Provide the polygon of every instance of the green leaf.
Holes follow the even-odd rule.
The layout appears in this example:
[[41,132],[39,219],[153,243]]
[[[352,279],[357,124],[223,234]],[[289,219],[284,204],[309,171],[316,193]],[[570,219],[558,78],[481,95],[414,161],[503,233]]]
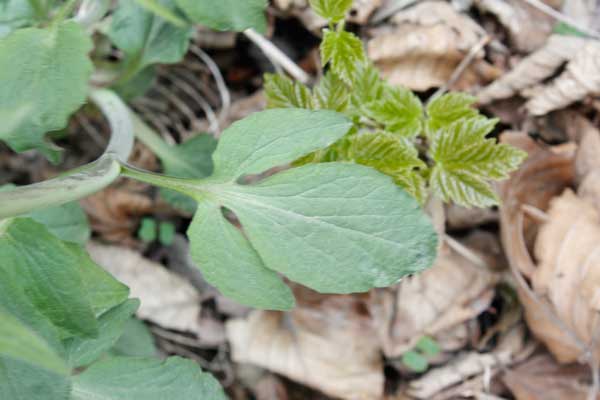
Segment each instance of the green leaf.
[[173,223],[166,222],[162,222],[159,226],[159,241],[162,245],[167,246],[172,245],[176,233],[176,229]]
[[97,317],[103,314],[107,311],[126,301],[129,295],[129,288],[117,280],[92,260],[86,250],[82,247],[74,245],[68,245],[74,257],[78,259],[77,263],[79,267],[79,274],[81,278],[84,292],[93,310],[95,316]]
[[225,31],[229,30],[238,31],[242,31],[249,28],[253,28],[260,32],[266,32],[266,26],[265,9],[267,5],[267,0],[222,0],[218,1],[210,0],[176,0],[177,4],[188,16],[194,22],[205,25],[213,29]]
[[313,104],[312,95],[310,89],[301,83],[292,80],[284,75],[278,74],[264,74],[264,89],[267,100],[267,108],[298,108],[313,109]]
[[119,356],[142,357],[156,357],[158,353],[152,334],[145,324],[141,321],[135,318],[130,318],[124,327],[124,332],[115,344],[110,353]]
[[391,179],[370,168],[352,164],[326,163],[308,165],[279,173],[255,185],[244,186],[230,183],[211,187],[209,193],[237,215],[252,246],[269,269],[280,272],[291,279],[320,292],[335,293],[363,292],[375,287],[389,286],[405,275],[419,271],[431,265],[436,254],[437,238],[431,223],[414,200],[405,192],[394,185]]
[[213,155],[215,170],[215,178],[222,180],[234,180],[246,175],[262,173],[271,168],[283,165],[313,151],[331,144],[343,136],[351,128],[351,123],[344,117],[334,112],[324,110],[314,111],[299,109],[273,109],[254,114],[242,120],[235,123],[224,132]]
[[225,219],[218,204],[203,200],[199,205],[198,210],[188,232],[191,245],[191,252],[192,258],[202,271],[205,279],[225,295],[242,304],[258,308],[278,310],[288,310],[294,306],[294,297],[290,290],[276,273],[266,267],[257,253],[240,231]]
[[143,358],[126,358],[116,357],[96,363],[79,375],[75,376],[71,400],[162,400],[166,399],[189,400],[225,400],[226,397],[215,379],[210,375],[202,372],[195,362],[177,357],[171,357],[165,361]]
[[0,39],[18,28],[26,26],[34,22],[36,18],[36,13],[29,1],[15,0],[5,0],[0,2]]
[[[130,80],[138,73],[150,65],[159,63],[164,64],[176,63],[182,60],[187,51],[192,31],[191,27],[178,27],[154,13],[139,5],[132,0],[118,2],[119,6],[113,15],[111,25],[107,33],[112,42],[125,53],[125,71],[119,81],[120,85]],[[156,0],[165,8],[175,12],[175,6],[173,0]]]
[[137,4],[165,20],[180,28],[184,28],[188,25],[186,21],[179,16],[174,10],[174,7],[172,7],[172,3],[163,3],[159,0],[134,0]]
[[28,216],[37,222],[44,225],[55,236],[64,241],[71,242],[83,245],[89,240],[91,233],[86,214],[77,202],[73,202],[59,206],[32,212]]
[[384,98],[365,105],[368,115],[373,119],[385,126],[387,131],[409,138],[415,137],[421,133],[422,127],[422,116],[423,114],[421,101],[413,92],[406,88],[402,87],[389,87],[385,92]]
[[436,131],[432,138],[430,152],[431,156],[436,163],[431,173],[430,184],[433,191],[445,201],[453,201],[460,205],[467,207],[474,206],[485,207],[498,204],[498,198],[488,181],[506,179],[511,171],[515,170],[526,157],[526,153],[520,150],[504,144],[496,144],[496,139],[486,139],[486,135],[490,133],[497,121],[481,117],[468,119],[462,119],[445,128]]
[[322,17],[334,23],[336,23],[344,19],[346,14],[352,6],[354,0],[309,0],[310,5],[315,12]]
[[344,82],[331,71],[328,71],[314,89],[314,93],[315,103],[318,108],[331,110],[339,112],[344,112],[347,108],[349,103],[351,90]]
[[324,66],[330,64],[331,69],[335,73],[344,81],[350,85],[353,81],[359,67],[366,59],[362,42],[355,34],[341,30],[334,31],[325,29],[323,40],[320,47],[322,62]]
[[12,149],[19,152],[35,148],[40,150],[53,161],[57,163],[59,154],[55,147],[45,141],[44,137],[47,132],[63,129],[66,125],[68,117],[84,103],[88,89],[88,80],[92,70],[92,64],[87,55],[92,48],[92,43],[86,32],[76,22],[68,21],[45,29],[29,28],[19,30],[0,40],[0,119],[2,123],[0,130],[0,139],[5,140]]
[[[422,203],[424,202],[424,179],[419,179],[420,175],[416,169],[426,169],[426,164],[419,157],[418,152],[414,145],[404,138],[383,132],[367,132],[351,136],[349,149],[347,155],[347,160],[363,165],[372,167],[385,174],[392,177],[397,184],[405,189]],[[418,176],[414,179],[412,175]]]
[[139,300],[129,300],[110,310],[101,316],[98,321],[98,336],[94,338],[72,338],[65,340],[66,357],[69,364],[72,368],[77,368],[89,365],[96,360],[113,346],[122,334],[125,325],[138,308],[139,304]]
[[69,246],[48,232],[44,226],[30,219],[16,218],[17,219],[5,221],[5,227],[0,230],[0,268],[3,278],[23,289],[33,305],[56,326],[62,329],[66,336],[92,336],[97,334],[97,325],[94,313],[83,289],[80,274],[79,257],[73,254]]
[[383,80],[380,75],[379,70],[369,62],[365,62],[358,66],[351,90],[351,100],[352,110],[350,111],[353,116],[360,117],[368,113],[365,105],[381,99],[383,98],[385,92],[389,87]]
[[[165,174],[176,177],[183,178],[203,178],[209,176],[213,170],[213,162],[211,157],[217,146],[217,142],[212,135],[202,134],[196,136],[177,146],[170,146],[165,144],[161,150],[157,153],[162,163]],[[168,203],[177,208],[187,212],[192,213],[197,209],[196,201],[190,197],[167,189],[161,189],[161,195]]]
[[147,217],[142,219],[140,227],[137,234],[140,239],[145,242],[152,242],[156,240],[157,236],[157,224],[154,218]]
[[442,128],[446,127],[459,120],[465,118],[472,118],[478,116],[480,112],[472,107],[477,100],[476,98],[464,93],[449,93],[436,98],[429,103],[426,110],[429,118],[427,122],[427,131],[429,135]]
[[421,373],[425,372],[428,368],[429,364],[427,358],[421,354],[415,351],[408,351],[402,355],[402,363],[411,370],[415,372]]
[[422,336],[416,345],[416,348],[421,351],[424,355],[432,357],[438,355],[441,351],[439,344],[432,338],[428,336]]
[[61,375],[66,375],[69,371],[65,363],[45,341],[23,324],[16,318],[10,314],[0,309],[0,356],[7,356],[13,359],[24,361],[34,366],[38,366]]
[[13,400],[69,400],[69,396],[71,389],[70,379],[66,376],[57,374],[41,368],[36,367],[24,362],[7,358],[0,357],[0,399]]

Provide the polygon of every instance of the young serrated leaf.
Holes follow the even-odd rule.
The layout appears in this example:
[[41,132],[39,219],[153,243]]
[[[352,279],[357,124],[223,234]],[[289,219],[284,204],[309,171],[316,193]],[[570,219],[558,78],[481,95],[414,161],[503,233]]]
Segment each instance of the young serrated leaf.
[[432,135],[430,153],[436,164],[431,172],[430,183],[431,187],[444,201],[453,201],[466,207],[475,206],[485,207],[498,204],[498,199],[488,181],[505,179],[511,171],[515,170],[526,157],[526,153],[520,150],[504,144],[496,144],[495,139],[486,139],[486,135],[492,130],[497,121],[481,117],[468,119],[462,119],[444,128],[438,130]]
[[411,350],[412,351],[408,351],[402,355],[402,363],[411,370],[418,373],[422,373],[426,371],[429,365],[426,357],[419,353]]
[[98,335],[94,338],[72,338],[65,340],[64,344],[66,351],[66,358],[69,365],[73,368],[77,368],[87,366],[98,359],[116,343],[123,331],[125,324],[136,311],[139,307],[139,300],[129,300],[110,310],[101,316],[98,321]]
[[322,109],[326,109],[340,112],[344,112],[347,108],[349,103],[351,91],[347,84],[331,71],[328,71],[314,89],[314,96],[316,107]]
[[196,214],[188,232],[188,236],[190,240],[192,258],[201,269],[204,277],[208,282],[216,287],[225,295],[242,304],[258,308],[277,310],[288,310],[294,306],[294,297],[290,290],[276,273],[266,268],[262,260],[241,232],[225,219],[219,206],[211,202],[205,201],[200,203]]
[[0,271],[4,279],[23,290],[37,310],[63,331],[64,336],[92,336],[97,334],[97,324],[93,309],[83,289],[79,269],[79,257],[73,254],[69,246],[48,232],[44,226],[30,219],[18,218],[7,222],[5,229],[0,231]]
[[0,129],[0,139],[6,141],[13,150],[20,152],[34,148],[39,149],[53,162],[57,162],[59,158],[57,148],[46,142],[44,137],[47,132],[59,130],[66,126],[68,117],[84,103],[88,89],[87,83],[92,70],[92,64],[87,55],[92,48],[92,42],[84,29],[74,22],[68,21],[43,29],[33,28],[21,29],[0,40],[0,118],[2,125]]
[[157,237],[157,229],[158,231],[156,220],[153,218],[147,217],[142,219],[137,235],[144,242],[149,243],[155,241]]
[[331,31],[333,30],[325,30],[323,40],[320,47],[322,62],[324,66],[330,63],[330,67],[346,84],[351,84],[355,77],[356,72],[359,67],[366,59],[363,47],[362,41],[352,33],[341,30]]
[[4,357],[0,357],[0,399],[14,400],[18,399],[35,400],[70,400],[71,385],[70,378],[64,374],[59,374],[34,366],[25,362]]
[[296,108],[313,109],[312,93],[308,87],[285,76],[280,74],[264,74],[264,90],[267,101],[267,108]]
[[363,292],[375,287],[387,286],[398,281],[402,276],[419,271],[430,265],[435,256],[436,236],[431,224],[418,205],[411,197],[394,185],[391,179],[370,168],[352,164],[327,163],[308,165],[282,172],[255,185],[246,186],[231,184],[215,186],[210,192],[237,215],[252,246],[268,268],[282,273],[289,278],[320,292],[333,293]]
[[69,371],[65,363],[45,341],[15,317],[4,310],[0,308],[0,356],[20,360],[56,373],[60,375],[66,375]]
[[343,136],[349,130],[352,125],[344,116],[331,111],[322,110],[314,111],[299,109],[273,109],[254,114],[235,123],[224,132],[213,155],[215,176],[222,180],[235,180],[244,175],[259,174],[271,168],[287,164],[304,155],[321,148],[328,146]]
[[349,159],[348,153],[350,144],[350,138],[353,136],[351,132],[333,144],[327,147],[308,154],[294,161],[292,165],[296,167],[312,163],[316,163],[340,161],[345,161]]
[[441,351],[440,345],[432,338],[428,336],[424,336],[419,339],[415,347],[425,355],[432,357],[438,355]]
[[[134,1],[121,1],[113,16],[111,24],[107,34],[116,47],[122,50],[125,55],[124,73],[119,82],[122,85],[150,65],[160,63],[166,64],[179,62],[184,56],[187,51],[192,30],[189,26],[178,27],[154,13],[141,6]],[[167,9],[175,11],[175,5],[173,0],[159,0],[160,4]]]
[[313,10],[319,15],[324,18],[334,23],[337,23],[345,18],[346,13],[349,11],[353,4],[353,0],[309,0],[310,5]]
[[177,357],[171,357],[164,361],[151,358],[131,358],[115,357],[96,363],[82,373],[73,378],[73,388],[70,400],[162,400],[166,399],[189,400],[226,400],[226,397],[216,380],[209,374],[202,372],[197,363]]
[[386,127],[386,131],[408,138],[413,138],[420,134],[422,130],[422,123],[423,113],[421,101],[413,92],[406,88],[402,87],[386,87],[383,99],[374,101],[365,105],[366,110],[369,116]]
[[249,28],[253,28],[259,32],[264,33],[266,29],[265,9],[267,5],[267,0],[222,0],[218,1],[210,0],[175,0],[177,4],[187,15],[194,22],[205,25],[213,29],[225,31],[229,30],[238,31],[242,31]]
[[387,86],[381,77],[379,71],[369,62],[365,62],[358,66],[351,90],[352,114],[360,117],[366,114],[364,105],[382,99]]
[[446,127],[460,119],[467,118],[472,118],[478,116],[480,112],[472,107],[477,100],[476,98],[464,93],[449,93],[438,97],[432,100],[427,106],[426,111],[428,116],[427,125],[427,131],[429,135],[441,128]]
[[172,246],[176,233],[176,228],[174,224],[169,222],[162,222],[159,226],[159,233],[158,238],[160,243],[164,246]]

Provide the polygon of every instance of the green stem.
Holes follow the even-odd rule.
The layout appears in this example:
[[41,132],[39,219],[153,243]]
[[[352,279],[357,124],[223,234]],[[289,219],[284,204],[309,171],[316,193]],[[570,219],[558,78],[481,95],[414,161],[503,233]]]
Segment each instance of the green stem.
[[51,24],[54,25],[58,24],[65,20],[73,11],[76,5],[78,0],[66,0],[66,1],[62,6],[57,13],[53,18]]
[[173,190],[187,195],[196,198],[199,194],[204,192],[201,188],[200,180],[189,179],[172,177],[142,170],[126,164],[121,164],[121,172],[123,176],[146,183],[164,188]]
[[36,19],[41,20],[43,20],[46,16],[47,11],[45,6],[42,4],[40,0],[27,0],[34,11],[36,16]]

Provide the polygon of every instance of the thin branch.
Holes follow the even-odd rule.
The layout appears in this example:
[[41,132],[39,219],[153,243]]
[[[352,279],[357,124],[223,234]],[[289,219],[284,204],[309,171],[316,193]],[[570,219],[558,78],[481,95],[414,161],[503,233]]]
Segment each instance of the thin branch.
[[300,82],[307,84],[310,80],[309,75],[284,53],[270,41],[262,35],[252,29],[248,29],[244,31],[245,36],[249,38],[252,42],[258,46],[272,63],[280,66],[295,79]]
[[559,21],[569,25],[575,28],[582,33],[586,34],[588,36],[596,39],[600,39],[600,33],[597,32],[583,25],[578,21],[558,11],[539,0],[521,0],[532,6],[544,13]]

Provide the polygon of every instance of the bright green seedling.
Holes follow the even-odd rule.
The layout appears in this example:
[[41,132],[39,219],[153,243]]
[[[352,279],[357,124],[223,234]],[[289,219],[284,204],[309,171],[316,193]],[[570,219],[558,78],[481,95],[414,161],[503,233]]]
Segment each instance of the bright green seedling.
[[438,343],[432,338],[427,336],[423,336],[416,345],[415,348],[404,353],[401,360],[404,365],[411,370],[418,373],[424,373],[429,367],[429,358],[437,356],[441,350]]
[[311,4],[317,13],[330,21],[330,27],[325,29],[321,46],[322,63],[329,68],[319,83],[313,89],[280,75],[265,75],[265,86],[269,107],[299,107],[309,109],[326,109],[338,111],[352,118],[353,127],[345,137],[326,149],[320,150],[295,161],[295,165],[341,161],[348,161],[372,167],[393,178],[395,182],[423,204],[431,193],[448,202],[453,202],[463,206],[487,207],[498,204],[498,199],[489,182],[504,179],[519,166],[526,156],[524,152],[488,137],[498,121],[494,119],[487,119],[472,107],[476,98],[460,93],[445,94],[431,100],[424,106],[416,95],[406,88],[393,87],[380,77],[379,72],[367,61],[360,38],[344,30],[344,17],[352,5],[352,1],[336,0],[312,0]]

